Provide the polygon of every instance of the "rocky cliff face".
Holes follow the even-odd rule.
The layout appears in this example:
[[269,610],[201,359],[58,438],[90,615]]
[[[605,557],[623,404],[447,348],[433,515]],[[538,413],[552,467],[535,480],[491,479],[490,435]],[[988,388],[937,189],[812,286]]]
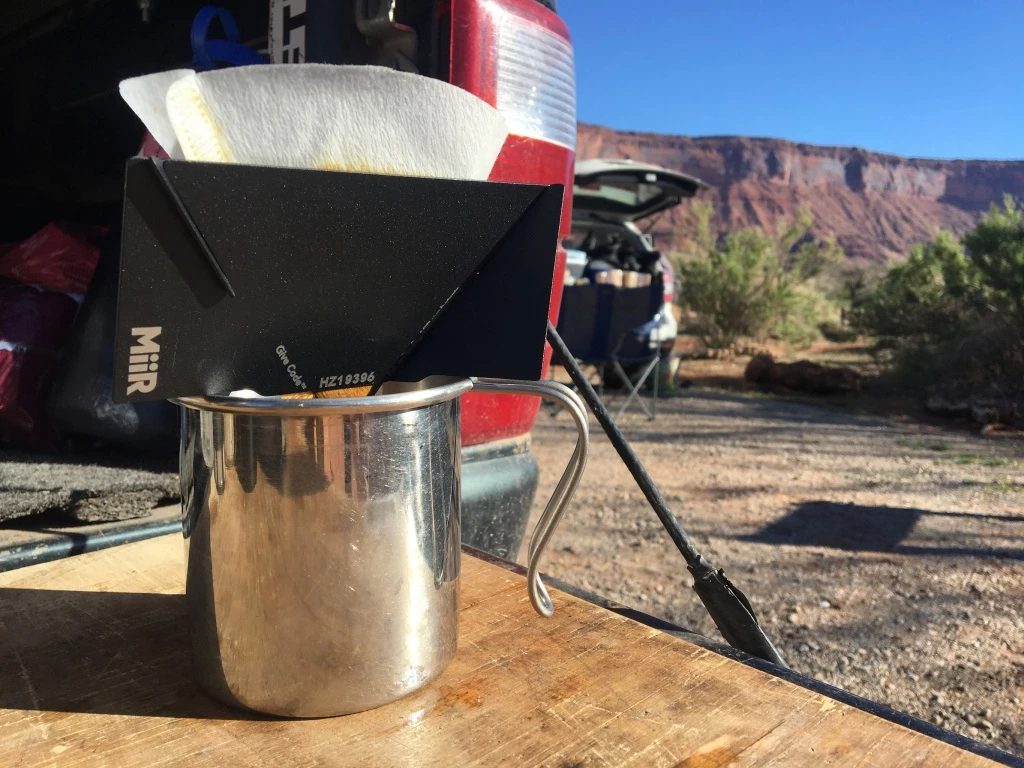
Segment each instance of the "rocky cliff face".
[[[1000,201],[1006,192],[1024,198],[1024,161],[921,160],[876,153],[857,148],[816,146],[779,140],[741,137],[690,137],[619,131],[580,123],[577,153],[578,158],[619,157],[649,162],[695,175],[714,188],[701,194],[715,203],[717,229],[722,233],[751,225],[771,229],[779,216],[793,216],[802,204],[810,207],[818,237],[834,233],[849,257],[879,262],[904,256],[913,243],[931,238],[940,227],[960,234],[970,228],[990,203]],[[685,245],[689,220],[687,205],[666,213],[652,228],[659,249],[678,250]]]

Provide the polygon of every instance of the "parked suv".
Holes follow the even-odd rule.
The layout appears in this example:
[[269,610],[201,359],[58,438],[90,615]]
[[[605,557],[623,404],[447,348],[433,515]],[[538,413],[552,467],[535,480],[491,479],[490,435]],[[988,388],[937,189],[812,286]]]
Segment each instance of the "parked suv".
[[619,253],[626,251],[652,255],[648,259],[641,255],[637,261],[650,265],[648,271],[661,271],[664,289],[664,301],[660,311],[661,321],[652,338],[662,344],[664,353],[670,351],[677,336],[677,323],[673,310],[678,288],[669,258],[655,250],[652,236],[643,232],[637,223],[678,205],[707,186],[703,181],[689,175],[648,164],[622,159],[583,159],[576,162],[570,237],[565,240],[566,247],[586,254],[588,262],[598,260],[612,247]]

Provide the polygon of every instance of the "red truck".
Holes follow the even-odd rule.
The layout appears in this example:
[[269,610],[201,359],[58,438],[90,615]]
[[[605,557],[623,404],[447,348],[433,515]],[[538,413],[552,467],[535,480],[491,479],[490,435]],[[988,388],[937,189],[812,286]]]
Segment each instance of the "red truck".
[[[273,62],[314,61],[383,64],[443,79],[472,93],[498,109],[509,124],[510,134],[490,176],[491,181],[565,185],[560,240],[570,235],[576,136],[576,92],[574,54],[567,27],[557,14],[554,0],[360,0],[352,4],[333,0],[271,0],[269,53]],[[538,465],[530,450],[530,434],[539,410],[538,398],[470,393],[464,396],[462,407],[463,457],[463,541],[502,557],[515,559],[526,527],[537,483]],[[324,32],[339,7],[350,5],[341,15],[353,21],[357,35],[342,43]],[[549,312],[556,322],[567,255],[559,243]]]
[[[510,123],[510,135],[491,175],[491,180],[565,185],[560,240],[570,234],[576,135],[576,98],[574,56],[568,30],[556,13],[553,0],[450,0],[438,18],[450,34],[450,81],[492,103]],[[463,401],[463,541],[500,556],[515,559],[527,522],[537,484],[538,468],[530,449],[530,433],[538,413],[538,398],[469,393]],[[553,283],[549,317],[556,323],[567,254],[559,244]]]

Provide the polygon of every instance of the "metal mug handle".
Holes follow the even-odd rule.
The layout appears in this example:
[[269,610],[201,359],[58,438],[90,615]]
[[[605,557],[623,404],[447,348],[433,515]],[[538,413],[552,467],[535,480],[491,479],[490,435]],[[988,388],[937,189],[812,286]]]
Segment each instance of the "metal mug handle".
[[552,399],[559,403],[574,419],[578,433],[577,443],[571,458],[544,510],[531,536],[528,551],[528,566],[527,573],[529,597],[535,610],[544,617],[550,617],[554,610],[550,596],[539,575],[539,565],[542,554],[577,487],[584,471],[589,453],[589,428],[586,408],[578,394],[564,385],[551,381],[526,381],[486,378],[472,380],[474,390],[503,394],[529,395]]

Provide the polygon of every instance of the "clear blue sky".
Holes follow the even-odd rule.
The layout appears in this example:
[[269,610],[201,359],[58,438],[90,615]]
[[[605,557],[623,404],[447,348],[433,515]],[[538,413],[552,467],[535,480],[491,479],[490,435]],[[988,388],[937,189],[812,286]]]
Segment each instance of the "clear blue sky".
[[621,0],[559,0],[559,11],[569,26],[576,50],[579,120],[623,129],[692,135],[744,135],[776,137],[811,143],[860,146],[872,150],[919,157],[1024,159],[1024,0]]

